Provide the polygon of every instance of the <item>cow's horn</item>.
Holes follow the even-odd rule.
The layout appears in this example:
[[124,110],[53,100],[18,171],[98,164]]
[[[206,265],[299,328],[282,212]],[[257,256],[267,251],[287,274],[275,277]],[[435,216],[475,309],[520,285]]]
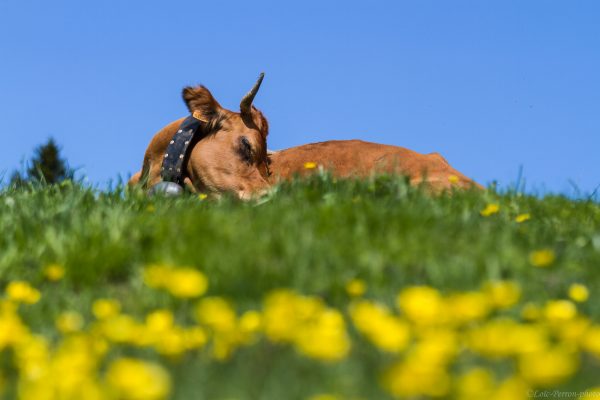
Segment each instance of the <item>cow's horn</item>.
[[243,98],[240,104],[240,110],[242,115],[249,115],[251,111],[252,102],[259,89],[261,84],[264,77],[264,72],[260,74],[260,75],[257,81],[253,87]]

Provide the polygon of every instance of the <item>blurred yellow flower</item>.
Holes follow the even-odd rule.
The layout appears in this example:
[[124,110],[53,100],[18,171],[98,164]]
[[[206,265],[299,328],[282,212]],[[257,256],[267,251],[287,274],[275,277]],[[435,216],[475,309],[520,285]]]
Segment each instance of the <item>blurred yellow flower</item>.
[[544,310],[544,315],[546,319],[550,322],[555,323],[562,323],[572,319],[577,315],[577,310],[575,305],[573,302],[566,300],[552,300],[546,303]]
[[589,296],[589,292],[586,286],[582,284],[579,284],[575,283],[569,286],[569,297],[573,300],[577,302],[583,302],[587,301]]
[[535,352],[525,353],[519,359],[519,367],[520,375],[531,385],[537,387],[551,387],[564,382],[577,371],[579,362],[577,353],[561,348],[553,348]]
[[488,297],[493,306],[500,309],[507,309],[514,305],[519,301],[521,294],[520,286],[516,282],[510,281],[490,281],[483,284],[483,291]]
[[317,164],[314,162],[305,162],[304,164],[304,168],[307,169],[313,169],[317,167]]
[[526,221],[530,219],[531,217],[532,216],[528,213],[524,213],[516,216],[515,220],[517,223],[521,223]]
[[583,349],[592,354],[598,359],[600,359],[600,325],[594,325],[585,332],[581,338],[581,345]]
[[167,398],[170,393],[171,387],[170,377],[165,369],[159,365],[131,358],[121,358],[111,363],[106,374],[106,380],[108,384],[114,391],[117,398],[125,400],[158,400]]
[[542,311],[541,311],[540,307],[535,304],[531,303],[526,303],[523,307],[521,311],[521,317],[526,320],[530,321],[534,321],[539,319],[542,315]]
[[206,292],[208,285],[208,281],[204,274],[192,268],[175,268],[170,274],[165,284],[166,289],[175,297],[186,298],[191,298],[200,296]]
[[120,301],[113,299],[97,299],[92,305],[92,312],[94,316],[98,319],[104,319],[112,317],[118,315],[121,309]]
[[600,386],[598,386],[588,389],[587,389],[580,393],[581,397],[579,397],[579,400],[597,400],[600,396]]
[[550,266],[554,262],[556,257],[554,251],[551,249],[544,249],[540,250],[531,252],[529,256],[529,260],[532,265],[536,267],[541,267],[541,268]]
[[44,268],[43,273],[46,278],[51,281],[57,281],[63,278],[65,274],[65,269],[63,266],[56,264],[52,264],[48,265]]
[[466,323],[485,318],[491,310],[491,306],[490,301],[486,295],[480,292],[466,292],[450,295],[446,301],[449,312],[454,322],[461,323]]
[[204,200],[209,197],[208,196],[208,195],[204,193],[202,193],[198,195],[198,199],[200,200]]
[[491,372],[486,369],[479,367],[470,370],[459,377],[456,384],[457,386],[457,398],[464,400],[478,400],[490,398],[495,386],[494,378]]
[[67,311],[62,313],[57,317],[56,322],[56,326],[59,331],[65,334],[68,333],[72,333],[80,331],[84,324],[83,317],[78,312],[72,311]]
[[500,208],[501,207],[497,204],[493,203],[492,204],[488,204],[484,209],[480,211],[480,214],[485,217],[486,217],[490,216],[499,212]]
[[350,315],[357,330],[380,349],[387,352],[396,353],[406,348],[409,342],[410,336],[410,330],[408,324],[390,313],[390,312],[385,306],[364,300],[352,305],[350,309]]
[[205,293],[208,286],[208,282],[206,276],[196,269],[187,267],[174,267],[163,265],[151,265],[144,270],[144,281],[149,287],[156,288],[163,288],[170,292],[173,296],[183,298],[189,298],[198,297]]
[[337,361],[343,359],[350,350],[350,341],[346,331],[344,320],[340,312],[326,307],[319,298],[308,296],[301,296],[290,290],[280,289],[270,293],[265,297],[263,316],[263,328],[267,338],[274,342],[292,343],[297,351],[312,358],[327,361]]
[[28,282],[22,281],[14,281],[9,283],[5,290],[8,298],[14,301],[23,303],[32,304],[37,303],[41,297],[41,293],[36,289],[31,286]]
[[460,181],[459,180],[458,176],[454,175],[449,175],[448,177],[448,181],[452,184],[456,184]]
[[390,367],[384,373],[381,380],[386,390],[393,395],[400,398],[419,398],[423,396],[442,397],[448,394],[451,380],[449,375],[445,368],[439,365],[429,363],[424,360],[408,358],[406,360],[398,362]]
[[426,286],[413,286],[405,289],[398,295],[396,301],[397,305],[403,312],[409,320],[415,323],[428,325],[443,322],[444,318],[447,317],[446,311],[442,297],[436,289]]
[[515,321],[508,319],[499,319],[490,321],[467,332],[466,342],[471,349],[484,356],[490,358],[501,358],[534,351],[543,351],[548,345],[549,339],[547,330],[542,325],[524,324],[520,324]]
[[347,283],[345,288],[347,293],[351,296],[356,297],[362,296],[366,291],[366,285],[364,281],[360,279],[353,279]]

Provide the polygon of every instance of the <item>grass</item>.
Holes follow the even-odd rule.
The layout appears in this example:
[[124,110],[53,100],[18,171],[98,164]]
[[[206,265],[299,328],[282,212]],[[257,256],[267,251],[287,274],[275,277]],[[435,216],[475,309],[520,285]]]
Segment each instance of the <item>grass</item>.
[[[483,282],[502,280],[516,281],[523,289],[519,305],[531,302],[542,306],[551,299],[566,299],[570,284],[583,283],[590,289],[590,300],[577,305],[579,314],[599,323],[600,303],[593,300],[600,289],[600,204],[551,195],[540,198],[513,192],[462,192],[435,197],[408,186],[401,177],[379,177],[368,181],[336,180],[324,175],[278,185],[266,203],[242,203],[226,197],[219,201],[202,200],[190,195],[178,199],[153,197],[122,188],[101,192],[69,183],[25,190],[4,189],[0,194],[0,288],[15,280],[26,280],[42,292],[40,303],[21,306],[19,313],[31,330],[57,343],[61,337],[53,322],[64,310],[74,310],[92,324],[91,303],[98,298],[118,298],[124,311],[142,320],[151,309],[170,308],[179,324],[192,325],[194,301],[177,299],[162,291],[148,288],[141,277],[144,267],[151,264],[191,266],[203,272],[209,280],[208,296],[221,296],[232,302],[238,312],[261,308],[264,295],[280,287],[317,297],[344,314],[352,342],[352,350],[342,362],[326,363],[303,356],[289,346],[273,344],[265,339],[239,349],[226,361],[213,361],[208,347],[176,358],[160,356],[151,350],[122,345],[112,347],[106,360],[129,354],[163,364],[173,379],[172,399],[298,399],[329,392],[344,398],[384,399],[391,396],[380,385],[381,372],[399,357],[380,352],[354,329],[346,313],[350,299],[345,289],[347,282],[357,278],[367,283],[366,297],[394,309],[397,293],[408,286],[425,285],[438,289],[443,294],[480,289]],[[578,372],[553,388],[583,390],[596,384],[600,359],[581,351]],[[6,376],[6,394],[10,399],[18,393],[17,376],[9,353],[4,350],[0,376]],[[532,267],[529,256],[538,249],[550,249],[557,258],[546,268]],[[52,262],[63,266],[67,273],[60,282],[48,282],[41,271]],[[511,369],[511,361],[501,360],[488,364],[499,379]],[[462,358],[451,366],[454,377],[473,364],[473,357]],[[484,218],[479,212],[492,203],[500,205],[499,212]],[[520,308],[516,307],[502,313],[518,320]],[[530,213],[530,221],[515,223],[516,215]]]

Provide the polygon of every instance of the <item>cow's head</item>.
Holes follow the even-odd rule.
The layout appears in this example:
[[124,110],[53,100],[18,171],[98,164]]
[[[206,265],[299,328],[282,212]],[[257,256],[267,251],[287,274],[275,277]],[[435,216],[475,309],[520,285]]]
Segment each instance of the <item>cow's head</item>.
[[197,190],[216,194],[226,192],[231,192],[245,199],[268,188],[268,166],[266,140],[268,133],[268,122],[261,112],[251,104],[260,86],[264,75],[262,73],[255,85],[242,99],[239,113],[224,109],[214,98],[208,89],[203,86],[187,87],[183,89],[183,98],[190,112],[197,118],[205,122],[205,135],[192,149],[188,164],[188,174]]

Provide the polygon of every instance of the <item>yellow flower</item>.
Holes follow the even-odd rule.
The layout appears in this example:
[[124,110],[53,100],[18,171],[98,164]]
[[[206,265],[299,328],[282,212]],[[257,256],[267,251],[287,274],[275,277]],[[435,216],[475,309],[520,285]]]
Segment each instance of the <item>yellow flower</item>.
[[80,331],[83,326],[84,322],[83,317],[78,313],[74,311],[68,311],[60,314],[56,321],[56,326],[59,331],[63,333],[71,333]]
[[63,266],[56,264],[50,264],[44,268],[43,273],[46,278],[51,281],[57,281],[63,278],[65,274],[65,269]]
[[581,400],[592,400],[596,399],[597,400],[600,395],[600,386],[597,386],[586,390],[580,393],[581,395],[582,396],[578,399]]
[[536,251],[532,252],[529,256],[529,260],[532,265],[536,267],[541,267],[541,268],[550,266],[554,262],[556,257],[554,251],[550,249],[543,249]]
[[581,344],[582,348],[588,352],[593,354],[596,358],[600,359],[600,326],[596,325],[591,327],[585,332],[581,338]]
[[106,319],[118,315],[120,311],[121,306],[118,300],[112,299],[97,299],[92,305],[92,312],[97,319]]
[[446,315],[443,298],[436,289],[426,286],[414,286],[403,290],[397,297],[396,302],[399,308],[403,311],[407,318],[413,322],[420,324],[435,324],[441,322]]
[[29,285],[29,283],[24,281],[13,281],[8,284],[6,291],[8,298],[14,301],[19,302],[30,304],[33,304],[38,302],[41,296],[40,292],[36,289]]
[[403,398],[419,398],[423,396],[442,397],[446,395],[450,388],[450,377],[447,371],[442,367],[438,365],[428,363],[418,359],[408,358],[391,366],[382,376],[382,382],[386,390],[396,397]]
[[144,281],[149,287],[156,288],[163,288],[170,292],[173,296],[183,298],[191,298],[200,296],[206,292],[208,285],[207,277],[199,271],[193,268],[186,267],[176,268],[170,266],[160,265],[151,265],[144,270]]
[[102,320],[100,326],[102,332],[107,339],[113,342],[120,343],[134,343],[139,339],[142,328],[138,322],[131,316],[124,314],[118,314],[116,316]]
[[314,318],[308,323],[301,326],[295,341],[296,349],[309,357],[325,361],[338,361],[343,359],[348,354],[350,347],[350,341],[347,335],[343,317],[339,311],[331,309],[326,309]]
[[150,265],[144,269],[143,278],[146,285],[152,288],[159,288],[163,287],[167,279],[172,268],[168,266],[164,265]]
[[576,317],[577,311],[575,304],[570,301],[566,300],[552,300],[547,303],[544,310],[544,314],[547,320],[552,323],[563,323],[572,319]]
[[361,301],[351,306],[350,315],[355,326],[362,334],[380,349],[387,352],[396,353],[406,348],[410,338],[410,331],[407,323],[392,315],[385,306],[367,301]]
[[192,268],[175,268],[170,274],[165,284],[166,288],[173,296],[183,298],[191,298],[200,296],[206,292],[208,285],[208,281],[204,274]]
[[526,353],[521,356],[519,360],[519,370],[522,377],[533,386],[540,387],[549,387],[557,385],[565,381],[577,371],[579,362],[577,354],[561,348],[554,348],[536,352]]
[[174,325],[174,317],[171,311],[167,309],[163,309],[159,310],[155,310],[146,316],[146,327],[153,332],[162,333],[171,329]]
[[521,317],[526,320],[530,321],[534,321],[539,319],[541,317],[542,313],[539,307],[536,305],[532,303],[528,303],[523,306],[523,307],[521,311]]
[[579,284],[575,283],[569,286],[569,297],[573,300],[577,302],[586,302],[589,296],[589,292],[586,286],[582,284]]
[[489,358],[498,358],[536,351],[543,351],[548,345],[549,340],[547,331],[543,326],[530,324],[524,325],[508,319],[499,319],[488,322],[469,331],[467,335],[467,343],[472,350]]
[[113,362],[109,367],[106,376],[106,380],[108,384],[117,394],[117,398],[125,400],[158,400],[167,398],[171,389],[171,383],[170,378],[166,370],[160,365],[131,358],[120,358]]
[[314,162],[305,162],[304,164],[304,168],[307,169],[313,169],[317,167],[317,164]]
[[489,398],[494,388],[494,377],[488,370],[478,367],[470,370],[458,378],[457,384],[458,398],[465,400],[477,400]]
[[319,298],[299,295],[292,291],[286,290],[276,290],[268,295],[265,299],[263,318],[263,325],[266,336],[273,342],[285,342],[293,344],[299,352],[309,357],[325,361],[337,361],[343,359],[350,350],[350,341],[346,332],[344,320],[339,311],[327,308]]
[[517,223],[521,223],[526,221],[530,219],[531,217],[532,216],[528,213],[524,213],[516,216],[515,220]]
[[464,293],[454,294],[447,299],[447,305],[454,321],[458,323],[466,323],[472,321],[479,320],[487,316],[491,310],[491,305],[489,299],[485,294],[478,292],[466,292]]
[[205,200],[208,196],[207,194],[203,193],[202,193],[198,195],[198,199],[201,200]]
[[347,293],[351,296],[356,297],[362,296],[366,291],[366,285],[364,281],[359,279],[353,279],[347,283],[345,288]]
[[519,286],[516,282],[508,281],[491,281],[483,284],[483,292],[487,295],[491,302],[496,308],[503,309],[509,308],[518,302],[521,294],[521,290]]
[[485,217],[486,217],[490,216],[499,212],[500,208],[501,207],[497,204],[493,203],[492,204],[488,204],[484,209],[480,211],[480,214]]
[[459,180],[458,176],[454,175],[449,175],[448,177],[448,181],[452,184],[456,184],[460,181]]

